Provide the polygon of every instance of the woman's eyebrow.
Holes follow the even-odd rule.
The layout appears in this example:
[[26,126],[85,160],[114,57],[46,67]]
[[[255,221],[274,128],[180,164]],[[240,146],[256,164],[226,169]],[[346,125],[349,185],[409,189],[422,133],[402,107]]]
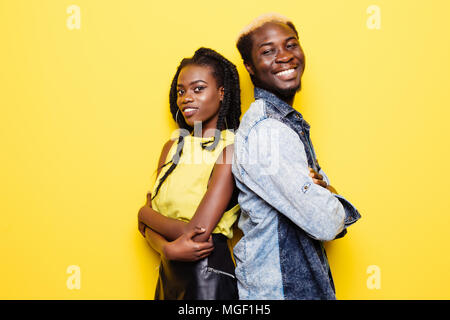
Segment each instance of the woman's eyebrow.
[[[204,82],[202,83],[208,84],[206,81],[202,80],[198,79],[200,80],[195,80],[189,83],[189,85],[191,85],[195,84],[199,82]],[[180,83],[179,84],[178,82],[177,87],[184,87],[184,85]]]
[[207,82],[203,80],[196,80],[194,81],[193,81],[189,84],[192,85],[196,83],[201,82],[202,82],[206,84],[207,84]]

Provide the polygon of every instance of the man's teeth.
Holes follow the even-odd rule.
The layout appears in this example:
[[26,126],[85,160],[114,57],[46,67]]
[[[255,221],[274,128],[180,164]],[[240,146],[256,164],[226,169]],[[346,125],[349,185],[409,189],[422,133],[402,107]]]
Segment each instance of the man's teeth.
[[294,69],[290,69],[276,73],[277,76],[282,76],[291,74],[296,70]]

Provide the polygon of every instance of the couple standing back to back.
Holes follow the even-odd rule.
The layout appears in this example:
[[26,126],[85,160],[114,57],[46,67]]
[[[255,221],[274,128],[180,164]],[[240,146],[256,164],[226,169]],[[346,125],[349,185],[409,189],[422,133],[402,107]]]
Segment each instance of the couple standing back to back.
[[[253,83],[255,100],[241,120],[239,77],[235,66],[214,50],[203,48],[197,50],[192,58],[182,60],[173,79],[170,94],[170,107],[172,115],[180,128],[178,136],[165,144],[160,157],[155,185],[147,195],[147,203],[138,211],[138,229],[161,257],[155,299],[215,300],[226,299],[258,300],[263,299],[336,299],[335,290],[323,242],[345,236],[347,227],[359,219],[360,215],[351,203],[338,194],[319,165],[310,138],[310,127],[299,112],[292,107],[295,95],[301,88],[301,79],[305,66],[305,59],[294,24],[281,15],[269,14],[258,17],[239,34],[237,47]],[[236,220],[243,235],[233,249],[234,261],[227,240],[233,238],[233,226]]]

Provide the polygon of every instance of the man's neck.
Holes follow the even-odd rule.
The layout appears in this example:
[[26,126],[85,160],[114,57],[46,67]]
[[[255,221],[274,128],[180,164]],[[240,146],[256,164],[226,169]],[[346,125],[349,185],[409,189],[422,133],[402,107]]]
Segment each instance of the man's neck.
[[283,96],[279,94],[280,93],[268,89],[263,87],[258,87],[260,88],[268,92],[269,92],[274,95],[279,99],[283,101],[290,106],[293,107],[294,100],[295,98],[295,94],[294,94],[290,96]]
[[287,97],[281,97],[277,95],[277,97],[284,101],[285,102],[292,107],[294,102],[295,95],[291,97],[285,98]]

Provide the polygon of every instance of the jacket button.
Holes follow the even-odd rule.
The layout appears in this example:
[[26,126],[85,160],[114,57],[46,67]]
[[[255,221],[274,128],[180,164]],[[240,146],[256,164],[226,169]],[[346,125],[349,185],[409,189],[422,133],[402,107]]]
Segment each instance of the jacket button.
[[302,130],[300,134],[303,136],[304,136],[304,132]]

